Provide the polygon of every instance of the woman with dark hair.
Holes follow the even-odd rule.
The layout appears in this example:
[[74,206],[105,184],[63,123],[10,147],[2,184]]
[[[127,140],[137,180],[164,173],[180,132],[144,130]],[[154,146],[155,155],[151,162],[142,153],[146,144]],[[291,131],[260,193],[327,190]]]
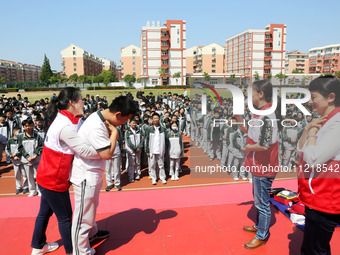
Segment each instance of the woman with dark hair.
[[58,97],[52,98],[46,113],[47,133],[41,159],[37,172],[37,176],[36,180],[42,195],[39,213],[36,220],[31,246],[33,248],[32,255],[44,254],[55,250],[60,246],[56,243],[46,243],[46,229],[50,218],[54,212],[58,220],[59,230],[65,248],[66,254],[72,254],[71,226],[72,224],[72,210],[68,190],[70,185],[69,178],[74,153],[90,158],[98,158],[98,154],[94,148],[84,142],[85,141],[76,134],[79,127],[79,121],[83,112],[83,103],[81,93],[79,89],[69,87],[61,90]]
[[[271,119],[280,119],[280,115],[276,112],[268,115],[253,115],[252,122],[248,129],[248,135],[246,145],[246,153],[244,166],[252,175],[254,203],[257,210],[257,221],[255,226],[243,226],[244,231],[256,234],[257,235],[243,246],[248,249],[253,249],[264,245],[267,241],[269,234],[269,229],[271,217],[270,200],[270,191],[272,183],[275,178],[276,172],[272,170],[278,166],[278,126],[276,121],[271,121]],[[271,100],[272,102],[273,87],[269,80],[262,80],[260,81],[254,81],[252,88],[252,97],[253,105],[259,110],[268,110],[272,105]]]
[[299,141],[298,148],[301,158],[299,165],[299,173],[298,177],[299,189],[299,197],[302,203],[305,204],[305,224],[304,237],[301,250],[301,254],[306,254],[310,255],[315,254],[331,254],[330,243],[335,227],[340,223],[340,187],[339,176],[340,154],[340,140],[339,136],[340,124],[340,81],[336,78],[332,76],[318,77],[310,83],[309,88],[311,95],[309,103],[312,107],[313,112],[321,115],[321,118],[316,118],[307,124]]

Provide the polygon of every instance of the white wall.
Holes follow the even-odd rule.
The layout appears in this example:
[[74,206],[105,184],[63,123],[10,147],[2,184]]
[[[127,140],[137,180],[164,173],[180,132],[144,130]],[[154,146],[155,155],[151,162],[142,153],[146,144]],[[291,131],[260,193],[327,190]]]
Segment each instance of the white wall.
[[181,51],[179,50],[170,50],[169,53],[169,57],[172,58],[181,58]]
[[[180,48],[181,44],[182,37],[181,39],[181,37],[180,24],[171,24],[170,30],[171,36],[171,48]],[[178,35],[178,31],[179,29],[179,33]],[[179,40],[179,41],[177,40],[178,38]]]
[[170,59],[169,63],[170,61],[170,67],[174,66],[175,67],[180,67],[181,65],[181,59]]
[[159,50],[149,50],[148,52],[148,56],[149,58],[153,58],[158,57],[156,58],[161,58],[161,51]]
[[148,48],[161,48],[161,42],[159,41],[148,41],[148,46],[147,44]]
[[282,44],[283,33],[282,32],[282,28],[274,28],[273,35],[273,50],[281,50]]
[[160,67],[161,65],[161,60],[155,60],[151,59],[151,61],[149,58],[148,62],[148,66],[151,67]]
[[161,33],[158,31],[148,31],[147,35],[148,37],[148,39],[160,39],[161,37]]

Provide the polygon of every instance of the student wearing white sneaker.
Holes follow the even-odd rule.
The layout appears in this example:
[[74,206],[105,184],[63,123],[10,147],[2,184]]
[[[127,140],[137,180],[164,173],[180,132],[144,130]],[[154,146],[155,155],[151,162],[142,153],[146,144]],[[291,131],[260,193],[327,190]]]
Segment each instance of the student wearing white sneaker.
[[[137,102],[126,96],[119,96],[113,100],[109,108],[94,113],[89,116],[83,124],[78,133],[86,142],[94,147],[100,156],[100,159],[91,159],[79,155],[75,155],[72,167],[71,179],[70,180],[73,185],[74,191],[75,206],[72,227],[72,241],[74,250],[73,255],[88,255],[93,254],[90,245],[91,240],[108,237],[110,233],[104,230],[99,230],[95,221],[97,207],[99,203],[99,196],[103,181],[103,175],[105,171],[106,161],[112,158],[118,137],[118,132],[116,127],[123,124],[137,112],[138,108]],[[108,129],[112,132],[109,138],[109,133]]]
[[147,154],[150,159],[149,163],[150,175],[152,179],[152,184],[155,185],[157,184],[156,165],[158,165],[159,169],[159,177],[162,183],[167,184],[165,171],[164,166],[165,144],[166,129],[160,125],[160,118],[158,114],[154,112],[153,116],[153,126],[150,127],[146,135],[146,146],[145,150]]
[[167,133],[167,138],[169,141],[169,147],[170,167],[170,171],[169,171],[171,178],[171,180],[175,181],[179,180],[179,176],[180,162],[181,156],[184,156],[184,149],[182,139],[182,135],[178,129],[178,125],[177,122],[172,122],[171,125],[171,129],[172,130]]
[[129,183],[134,182],[135,178],[135,172],[136,174],[136,179],[138,180],[140,179],[141,171],[140,159],[141,157],[141,151],[143,144],[141,133],[138,127],[137,128],[137,123],[135,119],[131,117],[130,123],[130,127],[126,129],[125,136],[125,146],[128,158],[128,171]]
[[60,91],[58,97],[52,99],[48,107],[46,119],[47,119],[46,127],[48,128],[43,151],[37,172],[37,183],[42,194],[39,213],[36,220],[31,245],[32,249],[32,255],[40,255],[57,249],[59,245],[54,243],[50,244],[46,242],[46,230],[49,220],[53,213],[57,216],[59,230],[65,250],[66,254],[72,254],[71,228],[72,218],[72,209],[68,190],[70,185],[69,178],[74,153],[90,158],[98,158],[99,156],[95,149],[89,145],[81,138],[77,134],[77,130],[79,126],[80,115],[83,114],[83,103],[81,93],[79,89],[69,87]]

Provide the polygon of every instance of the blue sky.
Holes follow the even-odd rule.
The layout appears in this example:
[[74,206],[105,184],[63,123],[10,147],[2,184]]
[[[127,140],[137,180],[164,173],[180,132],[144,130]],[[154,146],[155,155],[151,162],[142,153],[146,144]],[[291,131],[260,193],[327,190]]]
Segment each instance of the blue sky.
[[99,57],[111,59],[120,65],[120,48],[133,44],[139,46],[139,39],[142,26],[146,25],[146,21],[159,21],[164,22],[168,19],[182,19],[187,21],[187,48],[197,45],[207,45],[214,42],[221,45],[225,44],[225,39],[250,28],[261,29],[271,23],[283,23],[287,25],[287,51],[298,50],[306,52],[311,48],[340,42],[340,33],[338,32],[340,1],[304,1],[268,1],[248,1],[220,1],[216,0],[204,1],[180,1],[176,0],[168,1],[127,1],[101,0],[93,1],[85,0],[79,1],[67,0],[50,1],[46,0],[21,1],[12,0],[10,1],[2,1],[0,10],[1,16],[0,43],[0,59],[11,60],[31,64],[42,65],[44,53],[46,53],[51,63],[52,69],[61,71],[61,58],[60,51],[72,43],[86,50]]

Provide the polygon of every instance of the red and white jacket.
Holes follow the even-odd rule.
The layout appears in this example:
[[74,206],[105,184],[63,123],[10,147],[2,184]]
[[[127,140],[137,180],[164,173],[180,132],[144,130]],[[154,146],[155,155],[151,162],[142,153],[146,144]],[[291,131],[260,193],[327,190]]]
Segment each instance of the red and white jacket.
[[[301,150],[299,151],[301,156],[299,164],[298,181],[298,195],[302,203],[312,209],[331,214],[340,214],[340,146],[334,147],[333,145],[340,142],[336,132],[340,130],[340,106],[331,112],[325,122],[316,134],[316,146],[306,147],[307,141]],[[328,159],[320,161],[320,157]],[[333,154],[327,157],[327,153]],[[335,135],[330,136],[333,132]],[[325,141],[330,139],[333,141]]]
[[55,119],[49,128],[47,133],[43,150],[40,162],[38,167],[36,180],[39,185],[47,189],[59,192],[64,192],[68,190],[70,185],[70,172],[74,155],[74,151],[67,147],[62,147],[60,143],[60,133],[63,128],[67,126],[71,126],[76,130],[78,130],[80,117],[76,117],[71,113],[66,110],[61,110],[57,115]]
[[[277,121],[269,121],[272,126],[272,138],[270,143],[270,147],[265,151],[246,151],[246,154],[244,163],[244,167],[255,176],[266,177],[274,177],[277,172],[277,167],[279,166],[278,157],[278,140],[279,138]],[[277,120],[275,113],[273,113],[269,115],[254,115],[252,119],[253,126],[250,125],[248,131],[248,135],[246,144],[250,144],[251,145],[259,143],[260,136],[262,127],[259,127],[262,119],[262,122],[265,116],[272,120]],[[261,110],[264,110],[271,107],[271,103],[268,103],[262,107]],[[263,166],[268,167],[263,169]],[[276,171],[274,170],[276,166]]]

